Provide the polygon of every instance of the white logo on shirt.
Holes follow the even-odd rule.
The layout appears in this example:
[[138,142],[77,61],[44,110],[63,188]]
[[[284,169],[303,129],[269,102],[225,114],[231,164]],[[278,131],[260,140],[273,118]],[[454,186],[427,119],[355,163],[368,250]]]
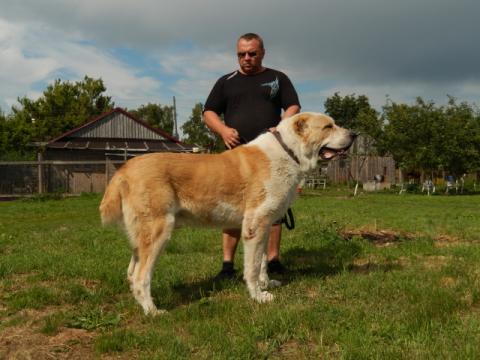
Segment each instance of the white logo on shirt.
[[270,99],[273,99],[277,94],[280,88],[279,81],[279,80],[277,76],[274,81],[266,83],[261,84],[261,86],[266,86],[270,87]]

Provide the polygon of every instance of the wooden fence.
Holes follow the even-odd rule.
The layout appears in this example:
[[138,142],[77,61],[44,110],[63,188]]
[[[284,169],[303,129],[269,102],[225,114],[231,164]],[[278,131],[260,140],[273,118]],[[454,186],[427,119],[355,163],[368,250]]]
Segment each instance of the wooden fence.
[[375,176],[380,175],[383,179],[383,181],[394,185],[397,181],[396,174],[395,162],[392,157],[368,156],[358,155],[352,155],[347,158],[337,158],[329,162],[325,171],[327,179],[331,183],[344,183],[350,181],[355,181],[358,179],[360,183],[363,183],[374,180]]
[[[75,161],[43,160],[32,161],[0,162],[0,195],[22,195],[57,192],[71,194],[79,194],[83,192],[96,192],[100,193],[104,191],[108,182],[118,168],[125,163],[125,160]],[[344,159],[335,159],[327,163],[321,164],[318,171],[309,174],[309,178],[317,178],[326,179],[326,185],[354,181],[358,178],[362,182],[371,181],[375,175],[383,175],[384,181],[395,184],[395,165],[393,159],[386,157],[358,157],[354,155]]]
[[85,161],[69,161],[47,160],[41,160],[37,161],[28,161],[0,162],[0,195],[21,195],[36,194],[56,192],[74,194],[79,194],[83,192],[103,192],[108,182],[118,167],[124,164],[125,160]]

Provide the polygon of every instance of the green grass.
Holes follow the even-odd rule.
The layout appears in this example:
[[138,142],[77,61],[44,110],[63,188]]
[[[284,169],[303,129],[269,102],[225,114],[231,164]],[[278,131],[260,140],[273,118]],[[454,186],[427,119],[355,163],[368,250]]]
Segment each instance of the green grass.
[[[282,258],[290,270],[282,287],[274,290],[275,303],[261,305],[251,301],[241,280],[216,285],[211,281],[221,265],[221,242],[218,230],[184,228],[177,231],[157,265],[152,284],[152,294],[157,305],[168,310],[166,315],[154,318],[145,317],[131,295],[126,280],[126,270],[130,256],[128,241],[118,229],[100,227],[97,209],[100,197],[90,196],[61,200],[43,199],[0,203],[0,353],[0,357],[15,357],[22,344],[29,344],[27,350],[33,358],[42,358],[42,351],[60,349],[70,357],[95,358],[105,354],[121,358],[161,359],[166,358],[225,359],[289,358],[362,359],[474,359],[480,357],[480,196],[427,196],[407,194],[362,194],[354,199],[344,190],[333,189],[299,197],[294,206],[297,229],[283,232]],[[390,230],[401,235],[398,239],[379,245],[359,236],[346,240],[339,235],[341,230]],[[242,248],[237,253],[237,267],[241,268]]]

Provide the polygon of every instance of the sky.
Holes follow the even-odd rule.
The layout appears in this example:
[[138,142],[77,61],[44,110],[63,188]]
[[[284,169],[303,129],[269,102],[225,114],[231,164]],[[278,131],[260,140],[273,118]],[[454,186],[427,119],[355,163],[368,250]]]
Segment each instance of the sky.
[[324,101],[337,92],[341,95],[365,95],[379,112],[388,99],[396,102],[413,103],[418,96],[440,105],[448,102],[448,95],[475,105],[480,105],[480,47],[478,37],[480,33],[480,0],[311,0],[174,0],[0,0],[0,108],[7,114],[20,97],[38,98],[55,79],[78,81],[87,76],[102,79],[116,106],[132,109],[148,103],[171,105],[176,97],[179,126],[188,119],[195,104],[204,103],[215,81],[221,76],[237,69],[236,42],[239,36],[248,32],[258,33],[264,39],[266,51],[263,65],[285,72],[291,79],[298,92],[303,111],[324,111]]

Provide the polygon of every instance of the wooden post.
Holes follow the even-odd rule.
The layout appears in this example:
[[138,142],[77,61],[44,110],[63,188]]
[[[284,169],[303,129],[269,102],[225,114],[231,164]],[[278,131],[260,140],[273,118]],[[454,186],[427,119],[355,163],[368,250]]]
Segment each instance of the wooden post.
[[107,188],[109,180],[109,161],[108,157],[106,157],[105,168],[105,189]]
[[43,180],[43,166],[42,162],[43,160],[43,156],[41,152],[38,152],[37,154],[38,166],[38,193],[41,194],[43,193],[43,187],[44,189]]

